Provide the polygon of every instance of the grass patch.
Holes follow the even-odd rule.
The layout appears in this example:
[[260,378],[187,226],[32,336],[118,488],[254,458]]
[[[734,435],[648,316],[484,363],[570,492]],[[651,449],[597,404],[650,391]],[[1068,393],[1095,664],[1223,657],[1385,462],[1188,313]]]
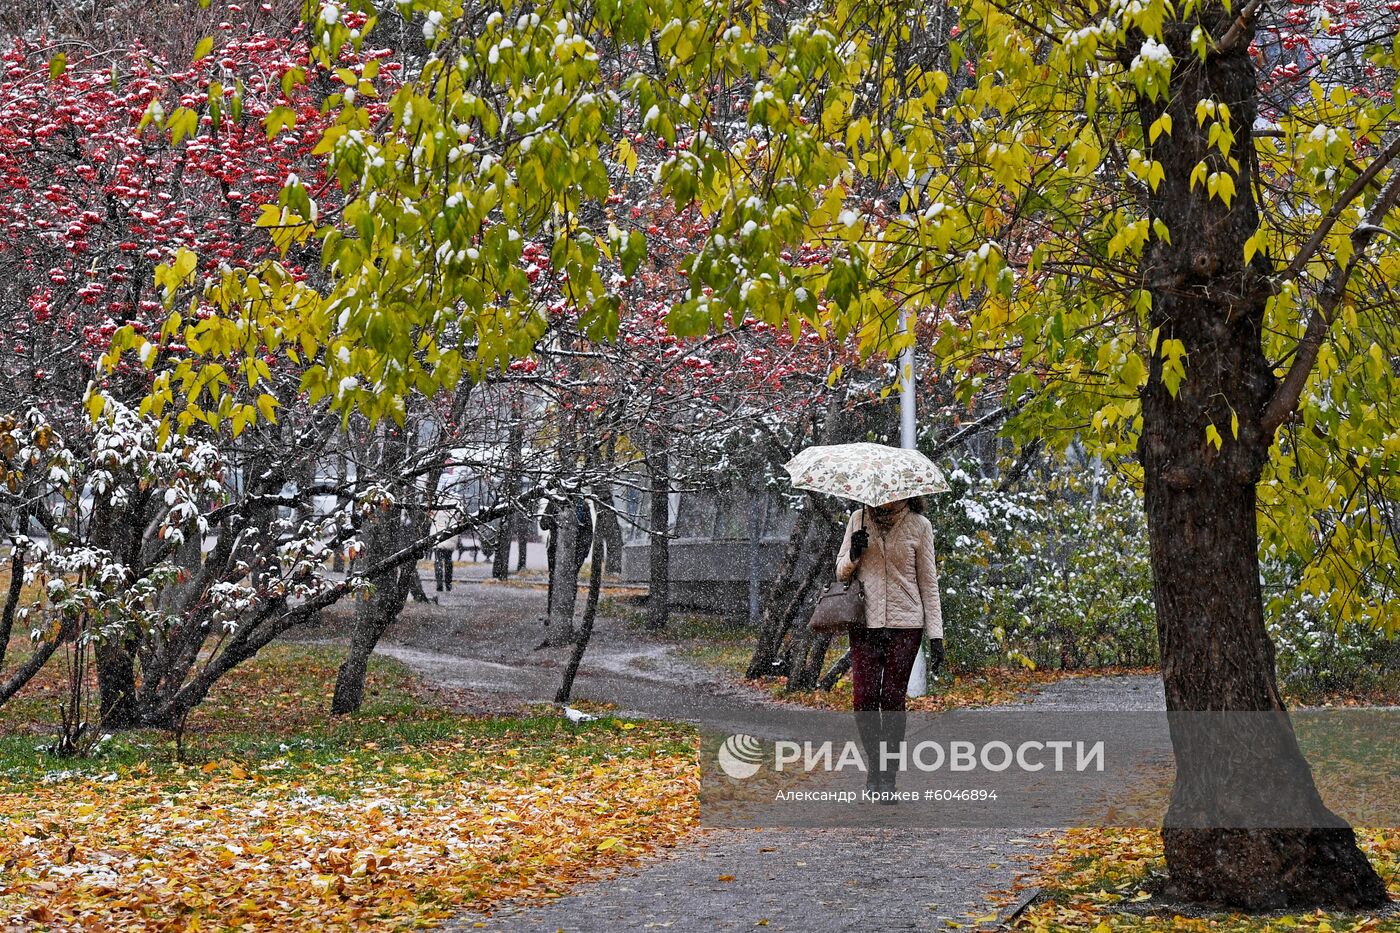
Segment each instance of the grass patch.
[[[162,930],[229,929],[244,925],[393,930],[432,924],[466,905],[485,910],[505,897],[558,895],[572,882],[674,841],[696,822],[698,780],[694,734],[681,726],[605,718],[576,725],[551,712],[512,718],[463,717],[415,699],[416,681],[399,665],[374,659],[365,710],[330,721],[324,711],[340,652],[319,646],[273,645],[230,676],[192,717],[181,760],[169,734],[144,729],[114,736],[92,760],[58,760],[40,750],[42,735],[12,728],[22,707],[0,707],[0,928]],[[30,685],[41,710],[51,685]]]

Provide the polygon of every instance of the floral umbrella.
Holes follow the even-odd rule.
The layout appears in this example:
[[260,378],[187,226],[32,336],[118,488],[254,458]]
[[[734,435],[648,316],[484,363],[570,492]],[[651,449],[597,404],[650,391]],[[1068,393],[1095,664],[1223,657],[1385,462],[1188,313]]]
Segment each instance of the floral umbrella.
[[795,487],[829,494],[875,506],[923,494],[945,492],[950,489],[940,469],[923,454],[915,450],[864,442],[810,447],[802,451],[784,465]]

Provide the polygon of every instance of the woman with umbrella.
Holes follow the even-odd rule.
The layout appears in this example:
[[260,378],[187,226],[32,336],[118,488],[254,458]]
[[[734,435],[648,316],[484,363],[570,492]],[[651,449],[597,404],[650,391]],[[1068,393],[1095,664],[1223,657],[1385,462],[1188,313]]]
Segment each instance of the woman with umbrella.
[[836,563],[838,580],[859,579],[865,595],[864,624],[850,627],[850,655],[856,719],[868,763],[867,788],[892,803],[896,770],[886,766],[880,743],[896,757],[905,735],[905,701],[910,675],[924,636],[930,639],[931,667],[936,673],[944,659],[943,630],[932,525],[924,513],[923,494],[948,489],[938,468],[918,451],[873,444],[847,444],[806,449],[787,465],[795,485],[853,499],[865,505],[850,515]]

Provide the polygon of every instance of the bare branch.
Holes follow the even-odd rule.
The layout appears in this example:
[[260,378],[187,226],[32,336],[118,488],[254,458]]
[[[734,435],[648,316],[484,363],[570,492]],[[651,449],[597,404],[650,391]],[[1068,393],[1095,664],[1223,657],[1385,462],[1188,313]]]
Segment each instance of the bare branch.
[[1233,51],[1246,36],[1263,4],[1263,0],[1250,0],[1241,8],[1238,16],[1224,35],[1216,45],[1213,54],[1220,55]]

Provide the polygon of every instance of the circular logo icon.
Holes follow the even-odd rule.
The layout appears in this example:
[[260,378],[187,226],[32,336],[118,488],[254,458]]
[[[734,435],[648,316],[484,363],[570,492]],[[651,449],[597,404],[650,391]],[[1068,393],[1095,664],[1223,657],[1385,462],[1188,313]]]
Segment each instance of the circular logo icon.
[[717,761],[722,771],[731,778],[740,779],[749,778],[759,771],[762,754],[762,747],[758,738],[744,734],[735,734],[728,737],[721,745],[717,754]]

